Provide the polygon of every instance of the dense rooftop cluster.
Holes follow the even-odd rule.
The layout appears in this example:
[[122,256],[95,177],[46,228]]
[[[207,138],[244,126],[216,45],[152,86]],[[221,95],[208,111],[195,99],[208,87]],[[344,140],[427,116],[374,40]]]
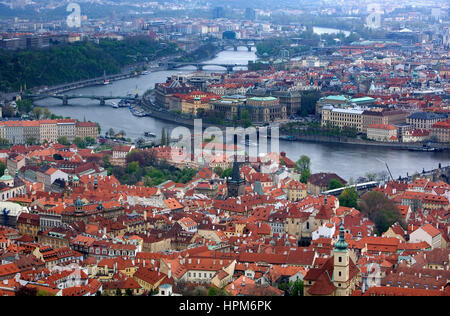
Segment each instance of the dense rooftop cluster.
[[[358,209],[341,206],[338,197],[321,194],[325,179],[341,179],[336,174],[318,174],[312,176],[307,184],[299,182],[294,163],[282,152],[283,166],[263,157],[252,163],[233,164],[233,178],[222,179],[208,166],[198,167],[197,175],[186,184],[168,181],[153,187],[123,185],[113,176],[108,176],[99,161],[107,153],[56,144],[41,146],[14,146],[2,152],[8,168],[2,178],[0,226],[0,295],[18,295],[25,291],[58,296],[120,295],[186,295],[199,288],[222,290],[231,295],[285,295],[291,291],[283,285],[290,281],[303,283],[303,295],[448,295],[449,243],[449,203],[450,185],[441,179],[442,172],[409,180],[387,182],[372,189],[393,200],[402,217],[380,236],[373,221]],[[153,148],[155,157],[165,156],[167,147]],[[117,146],[113,151],[131,151],[131,147]],[[53,160],[54,153],[60,153],[65,160]],[[114,162],[120,165],[122,157]]]

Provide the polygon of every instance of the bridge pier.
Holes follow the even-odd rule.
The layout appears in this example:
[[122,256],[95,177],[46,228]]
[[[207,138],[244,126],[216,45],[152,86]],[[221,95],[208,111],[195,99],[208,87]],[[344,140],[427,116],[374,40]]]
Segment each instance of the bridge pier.
[[203,69],[203,65],[199,64],[197,65],[196,66],[196,67],[198,71],[202,71]]
[[226,66],[227,72],[232,72],[233,70],[233,66],[232,65],[228,65]]
[[233,46],[234,50],[234,51],[238,51],[238,46],[236,45]]
[[64,96],[62,100],[63,102],[63,106],[67,106],[68,104],[68,97],[66,96]]
[[103,105],[101,106],[105,105],[105,100],[102,96],[102,98],[100,98],[100,105]]
[[247,48],[250,53],[252,50],[252,46],[248,45]]

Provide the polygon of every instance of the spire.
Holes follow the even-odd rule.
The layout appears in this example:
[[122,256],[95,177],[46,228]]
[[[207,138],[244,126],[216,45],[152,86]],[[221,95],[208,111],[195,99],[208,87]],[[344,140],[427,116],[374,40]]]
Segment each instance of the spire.
[[232,179],[233,181],[238,182],[241,180],[239,166],[237,161],[236,160],[233,162]]
[[346,251],[348,246],[347,242],[345,240],[345,231],[342,221],[341,223],[339,233],[339,239],[336,243],[335,246],[335,250],[338,251]]

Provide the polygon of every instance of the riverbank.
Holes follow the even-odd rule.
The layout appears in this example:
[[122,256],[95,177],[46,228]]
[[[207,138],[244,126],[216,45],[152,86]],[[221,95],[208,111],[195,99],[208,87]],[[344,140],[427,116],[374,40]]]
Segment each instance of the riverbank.
[[[359,146],[365,146],[385,148],[401,150],[409,150],[424,146],[426,143],[425,142],[405,143],[389,143],[372,141],[354,138],[334,136],[310,135],[294,136],[284,134],[280,135],[281,139],[295,142],[297,141],[304,142],[321,143],[344,144]],[[432,144],[432,147],[440,148],[444,151],[450,152],[450,148],[442,145],[444,144]]]
[[[409,143],[386,143],[353,138],[348,137],[330,136],[314,135],[292,136],[284,134],[280,134],[280,139],[288,141],[297,142],[325,143],[336,144],[345,144],[355,146],[364,146],[393,149],[398,150],[412,150],[419,147],[421,148],[427,144],[423,142]],[[173,124],[177,124],[185,127],[192,128],[194,127],[194,119],[184,118],[174,113],[170,112],[155,110],[149,103],[145,103],[145,107],[150,113],[150,117],[154,118]],[[203,128],[213,127],[218,127],[224,130],[225,129],[231,126],[226,126],[217,124],[213,124],[202,122]],[[442,149],[443,151],[450,152],[450,148],[442,145],[444,144],[433,144],[434,147]]]

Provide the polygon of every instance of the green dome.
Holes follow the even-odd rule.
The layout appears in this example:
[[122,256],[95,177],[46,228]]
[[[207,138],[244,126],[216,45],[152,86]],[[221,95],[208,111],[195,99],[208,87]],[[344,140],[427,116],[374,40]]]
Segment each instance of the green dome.
[[81,199],[80,198],[79,196],[75,202],[75,207],[82,207],[83,205],[83,203]]
[[345,232],[343,224],[341,223],[339,234],[339,239],[336,243],[335,246],[335,250],[338,251],[346,251],[348,246],[347,242],[345,240]]
[[1,178],[0,176],[0,181],[9,181],[13,180],[13,177],[10,176],[9,173],[8,169],[6,169],[4,170],[4,174]]

